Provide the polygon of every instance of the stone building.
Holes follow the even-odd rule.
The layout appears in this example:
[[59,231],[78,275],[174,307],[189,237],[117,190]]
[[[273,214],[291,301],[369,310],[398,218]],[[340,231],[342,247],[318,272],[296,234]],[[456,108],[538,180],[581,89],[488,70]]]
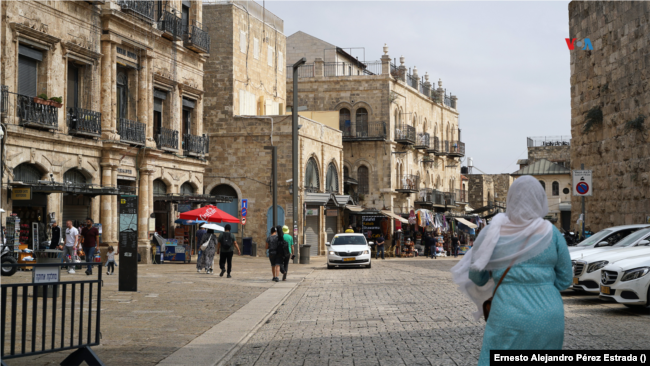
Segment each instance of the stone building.
[[570,170],[571,155],[570,157],[571,151],[570,147],[571,143],[571,136],[544,136],[540,137],[527,137],[527,158],[518,160],[516,164],[520,164],[520,170],[526,166],[534,164],[538,159],[545,159],[551,162],[561,165]]
[[290,107],[308,111],[336,111],[339,115],[339,128],[343,133],[344,173],[347,194],[351,194],[360,205],[367,209],[386,210],[395,214],[407,214],[410,210],[420,208],[434,208],[441,211],[456,209],[459,204],[467,201],[465,192],[461,191],[460,162],[464,155],[465,146],[461,139],[458,119],[457,98],[446,93],[439,80],[437,90],[427,74],[421,79],[417,69],[407,70],[402,56],[399,65],[392,64],[386,45],[380,61],[360,62],[338,47],[303,32],[297,32],[287,38],[287,100],[292,104],[292,76],[290,66],[302,57],[307,57],[307,63],[299,69],[299,105]]
[[489,217],[498,212],[505,211],[508,191],[514,179],[508,174],[473,174],[471,173],[467,175],[468,179],[468,202],[474,213]]
[[[574,1],[568,4],[570,35],[578,43],[589,37],[593,50],[576,47],[571,52],[571,169],[579,169],[581,164],[592,171],[593,196],[586,198],[586,226],[594,232],[614,225],[644,223],[650,214],[650,138],[648,117],[650,113],[650,90],[647,86],[650,75],[646,72],[650,65],[648,55],[650,51],[650,22],[650,4],[646,2],[583,2]],[[573,197],[572,201],[574,208],[580,206],[580,197]],[[571,221],[576,222],[580,210],[574,210]]]
[[[2,120],[7,129],[5,170],[3,176],[3,195],[8,193],[4,187],[31,189],[31,200],[2,200],[2,206],[9,213],[16,213],[26,220],[46,227],[51,221],[80,220],[90,217],[103,225],[102,244],[117,246],[118,239],[117,216],[118,207],[117,194],[134,194],[139,196],[138,246],[144,262],[149,259],[149,217],[157,231],[169,231],[176,216],[176,204],[215,202],[200,195],[204,183],[207,143],[203,130],[203,67],[210,48],[210,37],[202,28],[202,7],[194,2],[177,0],[163,1],[116,0],[112,1],[15,1],[2,3]],[[61,109],[35,97],[43,95],[62,98]],[[46,184],[38,180],[58,182]]]

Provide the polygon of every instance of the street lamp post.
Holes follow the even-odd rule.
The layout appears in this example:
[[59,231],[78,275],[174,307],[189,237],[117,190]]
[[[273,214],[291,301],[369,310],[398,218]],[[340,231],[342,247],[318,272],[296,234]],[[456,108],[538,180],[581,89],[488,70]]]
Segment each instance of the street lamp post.
[[298,68],[302,65],[306,63],[306,58],[303,57],[293,65],[293,95],[292,118],[292,153],[293,183],[293,235],[295,252],[294,264],[299,263],[300,253],[298,242],[298,191],[298,127]]

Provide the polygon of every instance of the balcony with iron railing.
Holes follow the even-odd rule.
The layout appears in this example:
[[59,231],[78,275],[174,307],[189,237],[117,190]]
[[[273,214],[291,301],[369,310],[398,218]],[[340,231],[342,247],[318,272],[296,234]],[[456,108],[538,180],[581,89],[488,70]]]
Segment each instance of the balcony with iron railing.
[[182,18],[176,14],[180,13],[168,4],[167,3],[159,16],[157,20],[157,25],[159,30],[164,31],[163,36],[169,39],[174,40],[179,40],[183,35]]
[[144,146],[146,141],[146,124],[135,121],[133,121],[123,118],[118,118],[118,133],[120,136],[120,141],[133,145],[138,146]]
[[178,131],[166,128],[160,128],[160,133],[156,134],[155,139],[156,140],[157,148],[163,150],[163,151],[174,152],[174,153],[178,152],[179,140],[179,133]]
[[13,94],[16,96],[17,114],[18,119],[21,126],[39,129],[52,130],[58,129],[58,112],[59,108],[49,105],[40,104],[35,102],[33,97],[17,94]]
[[184,46],[196,52],[203,53],[210,53],[210,36],[207,27],[205,27],[200,23],[196,21],[193,21],[189,28],[185,29],[184,36]]
[[431,205],[433,202],[434,195],[433,194],[434,190],[430,188],[423,188],[425,189],[420,189],[417,195],[415,202],[416,204],[425,205]]
[[450,206],[455,206],[456,204],[455,196],[455,192],[444,192],[445,205]]
[[455,191],[455,201],[461,203],[467,203],[468,201],[468,194],[467,190],[457,189]]
[[7,112],[8,106],[8,87],[5,85],[1,85],[0,94],[0,113],[4,114]]
[[[313,78],[314,76],[314,64],[305,64],[298,67],[298,78]],[[293,79],[293,66],[287,66],[286,69],[287,78],[289,79]]]
[[460,141],[449,141],[448,148],[448,156],[457,157],[461,157],[465,156],[465,143]]
[[438,137],[436,136],[432,136],[434,137],[430,138],[430,144],[426,151],[428,153],[432,153],[437,155],[440,150],[440,141]]
[[198,136],[190,134],[183,134],[183,138],[182,145],[185,156],[200,157],[204,157],[209,151],[209,139],[207,135]]
[[145,20],[150,21],[154,21],[154,5],[156,1],[150,0],[117,0],[116,3],[121,6],[122,11],[132,13],[143,18]]
[[403,124],[401,125],[397,125],[395,129],[395,141],[399,143],[407,145],[411,145],[415,144],[416,140],[416,131],[415,127]]
[[386,122],[350,122],[340,126],[342,131],[342,138],[344,142],[357,141],[382,141],[386,140],[387,133],[386,128]]
[[87,137],[97,138],[101,137],[101,113],[94,111],[76,107],[72,107],[68,109],[67,117],[68,129],[68,133],[72,135]]
[[427,133],[417,133],[416,140],[414,147],[417,149],[428,150],[430,147],[430,135]]
[[419,181],[420,177],[416,175],[406,174],[397,177],[397,187],[396,191],[402,193],[418,193]]

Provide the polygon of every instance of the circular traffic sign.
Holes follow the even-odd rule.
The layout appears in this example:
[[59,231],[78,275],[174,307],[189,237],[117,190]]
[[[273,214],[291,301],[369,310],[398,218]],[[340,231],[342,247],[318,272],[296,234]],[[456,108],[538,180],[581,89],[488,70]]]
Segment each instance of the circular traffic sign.
[[247,216],[247,210],[246,208],[242,208],[241,213],[241,214],[243,217]]
[[583,195],[589,192],[589,187],[587,183],[583,182],[580,182],[576,185],[576,189],[578,193]]
[[246,219],[244,216],[241,220],[242,225],[245,225],[246,223]]

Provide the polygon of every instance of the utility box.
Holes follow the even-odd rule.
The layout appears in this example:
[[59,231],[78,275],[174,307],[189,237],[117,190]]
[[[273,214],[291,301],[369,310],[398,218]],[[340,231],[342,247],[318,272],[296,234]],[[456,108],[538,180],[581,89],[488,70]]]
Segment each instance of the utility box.
[[310,251],[311,245],[304,245],[300,246],[300,264],[310,264]]

